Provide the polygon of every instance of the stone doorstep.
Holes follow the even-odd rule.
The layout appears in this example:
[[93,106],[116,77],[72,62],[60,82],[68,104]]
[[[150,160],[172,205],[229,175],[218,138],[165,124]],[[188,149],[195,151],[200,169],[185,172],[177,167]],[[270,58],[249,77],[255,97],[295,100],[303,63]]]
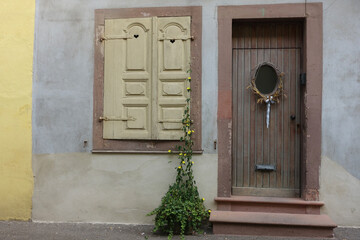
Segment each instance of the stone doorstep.
[[325,203],[318,201],[308,201],[298,198],[257,197],[253,196],[233,196],[229,197],[219,197],[215,198],[218,210],[211,212],[210,220],[213,224],[213,234],[224,234],[266,236],[286,236],[309,237],[322,237],[324,238],[333,237],[333,230],[337,225],[326,215],[320,215],[320,209]]
[[326,215],[299,214],[277,213],[244,212],[223,211],[212,211],[210,218],[210,222],[235,223],[251,224],[268,225],[279,225],[290,226],[313,227],[318,227],[335,228],[336,224]]
[[287,198],[265,197],[241,196],[232,196],[230,197],[219,197],[215,198],[216,203],[217,201],[218,210],[227,211],[257,212],[283,213],[302,214],[313,214],[320,215],[320,209],[325,203],[318,201],[306,201],[302,199],[298,198]]
[[252,235],[261,236],[286,236],[309,237],[320,237],[329,238],[333,237],[333,230],[337,225],[326,215],[299,214],[277,213],[247,212],[223,211],[213,211],[210,216],[210,220],[213,224],[213,233],[216,234]]

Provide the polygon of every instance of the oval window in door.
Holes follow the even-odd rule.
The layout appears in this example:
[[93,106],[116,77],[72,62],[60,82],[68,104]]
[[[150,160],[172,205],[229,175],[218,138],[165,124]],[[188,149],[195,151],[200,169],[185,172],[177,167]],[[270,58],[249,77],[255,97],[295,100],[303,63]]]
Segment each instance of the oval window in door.
[[276,89],[278,85],[279,79],[278,75],[276,71],[272,66],[267,64],[263,64],[257,69],[255,77],[255,85],[259,92],[264,95],[271,95]]

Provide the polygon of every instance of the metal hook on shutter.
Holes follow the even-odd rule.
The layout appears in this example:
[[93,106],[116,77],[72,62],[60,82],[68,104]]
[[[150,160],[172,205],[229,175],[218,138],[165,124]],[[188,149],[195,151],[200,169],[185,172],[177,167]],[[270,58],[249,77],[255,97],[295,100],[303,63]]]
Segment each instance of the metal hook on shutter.
[[161,36],[157,39],[160,41],[167,40],[187,40],[189,39],[193,41],[196,38],[193,36],[183,36],[169,37]]
[[173,119],[170,119],[166,120],[160,120],[157,122],[162,123],[179,123],[183,122],[180,120]]
[[133,117],[123,118],[119,117],[115,117],[111,116],[111,117],[102,116],[100,117],[99,118],[100,123],[102,121],[134,121],[137,120]]
[[101,36],[99,40],[101,42],[108,40],[112,40],[127,39],[134,38],[134,37],[129,35],[129,34],[125,35],[113,35]]

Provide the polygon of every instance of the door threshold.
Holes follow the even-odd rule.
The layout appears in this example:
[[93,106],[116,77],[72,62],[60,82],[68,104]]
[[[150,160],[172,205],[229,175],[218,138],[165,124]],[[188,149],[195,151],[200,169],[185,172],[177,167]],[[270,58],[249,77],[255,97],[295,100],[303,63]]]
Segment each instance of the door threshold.
[[279,204],[300,205],[310,205],[323,206],[325,202],[319,201],[307,201],[301,198],[297,197],[273,197],[253,196],[246,196],[232,195],[229,197],[215,197],[214,201],[219,202],[241,202],[246,203],[250,202],[255,203],[268,203]]
[[244,196],[252,196],[273,197],[277,197],[292,198],[296,198],[300,196],[300,190],[298,189],[294,189],[288,188],[290,189],[272,188],[265,188],[245,187],[232,187],[232,193],[233,195]]

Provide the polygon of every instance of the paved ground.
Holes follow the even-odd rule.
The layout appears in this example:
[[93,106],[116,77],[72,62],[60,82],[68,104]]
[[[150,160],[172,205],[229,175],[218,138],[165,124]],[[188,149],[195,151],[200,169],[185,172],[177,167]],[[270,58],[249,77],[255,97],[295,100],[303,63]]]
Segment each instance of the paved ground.
[[[136,225],[97,224],[79,223],[46,223],[20,222],[12,221],[10,222],[0,221],[0,240],[116,240],[144,240],[149,239],[164,240],[168,238],[165,236],[154,235],[152,232],[152,226]],[[208,233],[203,235],[193,236],[186,236],[185,239],[194,240],[200,240],[204,239],[211,240],[279,240],[291,239],[292,240],[309,240],[312,238],[293,238],[275,237],[229,236],[217,236]],[[337,228],[335,231],[335,240],[360,240],[360,228]],[[172,239],[179,240],[178,235]]]

